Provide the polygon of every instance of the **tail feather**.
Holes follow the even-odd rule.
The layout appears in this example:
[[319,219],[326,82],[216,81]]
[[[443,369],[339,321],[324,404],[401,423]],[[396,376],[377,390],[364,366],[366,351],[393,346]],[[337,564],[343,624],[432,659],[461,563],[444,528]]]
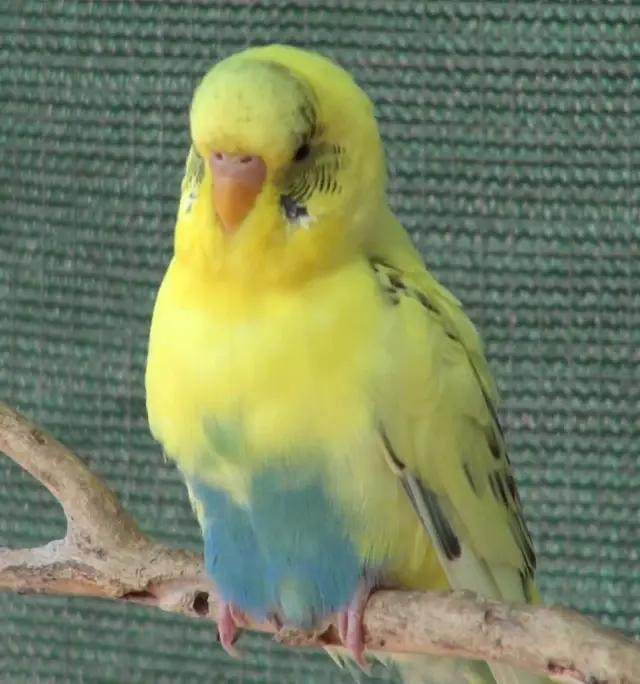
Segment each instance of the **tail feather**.
[[397,669],[402,679],[403,684],[495,684],[495,680],[487,664],[481,661],[471,660],[441,656],[422,656],[403,656],[394,658]]
[[[497,684],[487,664],[481,661],[435,655],[418,655],[394,654],[379,652],[367,652],[367,657],[377,661],[387,668],[396,668],[404,684]],[[350,655],[349,651],[340,647],[327,647],[326,650],[331,658],[340,668],[349,671],[357,684],[364,684],[366,678],[364,673]]]
[[510,666],[498,664],[491,664],[491,670],[498,684],[551,684],[551,680],[547,678],[538,675],[533,672]]
[[[468,543],[462,542],[459,558],[452,562],[445,555],[440,544],[436,540],[435,548],[450,585],[455,588],[462,588],[471,590],[482,596],[496,600],[505,600],[520,603],[528,602],[528,593],[533,602],[539,602],[539,597],[532,582],[525,588],[522,577],[513,567],[489,567],[487,563],[477,555]],[[506,665],[492,663],[487,665],[492,674],[492,678],[486,681],[498,684],[551,684],[552,679],[527,671]],[[432,513],[421,493],[419,483],[409,474],[406,478],[408,488],[413,495],[413,501],[424,527],[432,539],[439,540]]]

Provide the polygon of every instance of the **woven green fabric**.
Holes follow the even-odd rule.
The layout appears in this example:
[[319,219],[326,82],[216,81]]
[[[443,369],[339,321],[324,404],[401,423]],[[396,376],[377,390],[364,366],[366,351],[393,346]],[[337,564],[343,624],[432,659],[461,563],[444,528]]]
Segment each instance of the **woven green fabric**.
[[[366,0],[133,2],[11,1],[0,2],[0,394],[79,452],[116,489],[145,530],[163,540],[196,548],[200,541],[181,482],[148,435],[144,408],[143,370],[151,304],[169,254],[179,184],[187,143],[187,109],[194,83],[215,60],[247,45],[278,41],[319,49],[351,69],[376,102],[390,161],[392,201],[435,273],[461,297],[483,334],[499,383],[513,460],[540,557],[540,586],[548,598],[571,604],[633,634],[640,634],[640,369],[640,136],[638,4],[617,1],[509,2]],[[247,660],[233,663],[214,643],[213,625],[105,601],[0,595],[0,683],[271,682],[281,684],[352,682],[321,653],[291,653],[260,637],[243,637]],[[0,545],[34,545],[63,534],[63,517],[50,495],[6,459],[0,459]]]

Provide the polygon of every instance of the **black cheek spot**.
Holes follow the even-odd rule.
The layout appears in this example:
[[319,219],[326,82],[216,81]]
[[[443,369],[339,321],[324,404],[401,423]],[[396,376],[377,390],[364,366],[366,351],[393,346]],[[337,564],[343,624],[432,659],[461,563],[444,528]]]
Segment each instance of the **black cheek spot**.
[[289,195],[282,195],[280,198],[280,205],[289,221],[296,221],[309,215],[305,206],[299,203]]

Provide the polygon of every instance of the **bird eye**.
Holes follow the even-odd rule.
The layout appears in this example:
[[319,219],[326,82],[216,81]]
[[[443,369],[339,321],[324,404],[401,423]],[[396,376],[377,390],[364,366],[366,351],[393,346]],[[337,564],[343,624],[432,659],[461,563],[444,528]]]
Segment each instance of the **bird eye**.
[[305,160],[309,156],[310,152],[310,147],[308,143],[303,143],[297,150],[294,156],[294,162],[300,162]]

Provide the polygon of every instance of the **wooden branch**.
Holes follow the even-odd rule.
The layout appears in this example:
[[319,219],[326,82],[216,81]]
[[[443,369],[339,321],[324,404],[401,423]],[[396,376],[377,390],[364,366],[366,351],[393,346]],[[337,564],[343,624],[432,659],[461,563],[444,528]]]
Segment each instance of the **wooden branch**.
[[[193,617],[215,619],[218,607],[215,591],[204,575],[202,556],[154,542],[144,535],[113,493],[74,453],[9,407],[0,403],[0,449],[46,486],[63,507],[68,523],[66,537],[39,548],[15,549],[0,548],[0,588],[18,592],[92,596],[126,600]],[[444,654],[491,660],[524,668],[564,681],[585,684],[640,684],[640,648],[637,643],[565,607],[508,605],[457,592],[448,594],[397,592],[379,592],[372,597],[365,615],[366,647],[376,651]],[[340,646],[336,631],[331,627],[321,636],[288,629],[276,635],[277,640],[292,646]],[[274,632],[273,625],[250,624],[248,628]]]

